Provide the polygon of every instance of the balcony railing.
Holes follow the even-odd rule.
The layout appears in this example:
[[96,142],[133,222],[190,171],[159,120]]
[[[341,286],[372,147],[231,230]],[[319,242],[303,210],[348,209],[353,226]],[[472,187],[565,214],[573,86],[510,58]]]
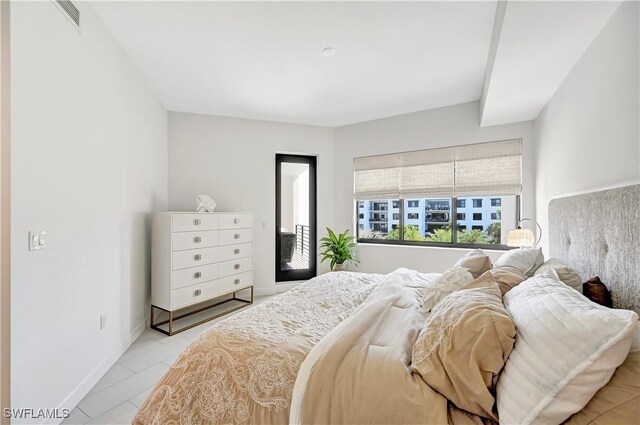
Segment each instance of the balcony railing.
[[309,256],[309,226],[305,225],[295,225],[296,241],[296,251],[304,258],[308,260]]

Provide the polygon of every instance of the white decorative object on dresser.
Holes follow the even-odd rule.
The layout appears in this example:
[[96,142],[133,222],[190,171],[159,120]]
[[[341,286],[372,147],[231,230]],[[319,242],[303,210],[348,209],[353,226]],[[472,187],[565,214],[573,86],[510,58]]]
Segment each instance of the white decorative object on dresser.
[[[253,303],[253,219],[251,213],[210,213],[166,212],[155,214],[153,218],[152,237],[152,282],[151,327],[168,335],[172,335]],[[175,321],[232,301],[238,301],[242,304],[177,329],[174,328]],[[158,309],[168,313],[168,318],[155,322],[154,312]],[[236,298],[236,292],[246,289],[250,290],[250,300]],[[213,300],[226,295],[232,296],[218,301]]]

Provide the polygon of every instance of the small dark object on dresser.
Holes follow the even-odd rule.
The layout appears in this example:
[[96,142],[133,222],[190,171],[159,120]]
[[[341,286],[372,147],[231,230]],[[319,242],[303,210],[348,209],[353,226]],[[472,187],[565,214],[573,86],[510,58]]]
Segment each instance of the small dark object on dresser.
[[612,307],[612,302],[611,295],[605,284],[596,276],[583,283],[583,294],[589,299],[594,302],[607,307]]

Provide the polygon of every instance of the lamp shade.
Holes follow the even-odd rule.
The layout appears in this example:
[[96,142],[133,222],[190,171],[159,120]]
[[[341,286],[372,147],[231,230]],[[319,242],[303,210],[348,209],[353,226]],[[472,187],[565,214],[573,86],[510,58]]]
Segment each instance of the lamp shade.
[[519,227],[516,229],[512,229],[507,232],[506,245],[512,247],[529,247],[534,246],[535,242],[535,238],[533,232],[530,230]]

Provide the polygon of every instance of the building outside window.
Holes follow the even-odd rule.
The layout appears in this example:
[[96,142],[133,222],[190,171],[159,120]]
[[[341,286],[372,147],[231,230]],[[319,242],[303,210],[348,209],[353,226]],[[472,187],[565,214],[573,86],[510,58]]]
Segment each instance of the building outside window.
[[495,212],[492,212],[491,215],[491,219],[494,220],[500,220],[501,218],[501,212],[499,211]]
[[408,207],[411,208],[415,208],[419,207],[419,201],[417,200],[409,200],[408,203]]
[[407,219],[411,220],[415,220],[419,219],[419,213],[408,213],[407,215]]
[[491,206],[501,206],[501,198],[491,198]]
[[483,217],[482,213],[473,213],[473,220],[476,221],[481,221],[482,219],[482,215]]
[[392,208],[396,209],[399,208],[399,201],[392,201]]
[[466,208],[466,199],[457,199],[456,204],[457,208]]
[[483,200],[481,199],[473,199],[473,207],[476,208],[482,208],[483,204]]
[[460,221],[462,221],[466,220],[466,213],[457,213],[456,215],[456,219]]
[[362,213],[359,214],[359,219],[364,219],[364,214]]
[[393,220],[399,220],[400,216],[400,214],[398,213],[393,213]]

